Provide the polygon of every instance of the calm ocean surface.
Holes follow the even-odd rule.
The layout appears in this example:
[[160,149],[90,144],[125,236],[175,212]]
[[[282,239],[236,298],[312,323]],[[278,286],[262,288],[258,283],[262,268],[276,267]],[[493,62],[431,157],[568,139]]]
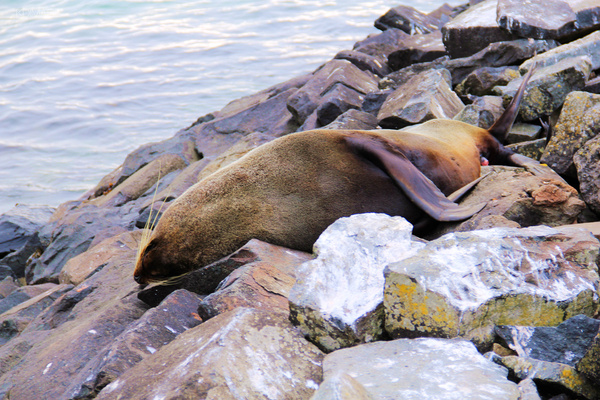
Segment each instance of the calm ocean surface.
[[[312,70],[344,49],[351,49],[355,42],[377,31],[373,26],[374,19],[401,2],[374,0],[223,0],[219,1],[199,0],[55,0],[51,1],[1,0],[0,9],[0,214],[19,203],[56,205],[77,198],[123,161],[126,154],[144,143],[166,139],[204,114],[218,110],[231,101]],[[443,4],[444,0],[406,0],[405,3],[427,13]]]

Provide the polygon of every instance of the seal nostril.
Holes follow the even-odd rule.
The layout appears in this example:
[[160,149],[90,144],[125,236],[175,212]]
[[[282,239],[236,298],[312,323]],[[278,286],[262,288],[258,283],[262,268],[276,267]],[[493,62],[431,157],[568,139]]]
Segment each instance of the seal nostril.
[[142,279],[140,275],[134,275],[134,279],[138,284],[142,284]]

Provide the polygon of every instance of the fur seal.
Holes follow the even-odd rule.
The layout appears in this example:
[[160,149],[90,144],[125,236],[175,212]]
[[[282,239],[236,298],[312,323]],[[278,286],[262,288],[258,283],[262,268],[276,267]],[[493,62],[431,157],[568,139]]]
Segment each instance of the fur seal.
[[468,207],[459,205],[445,197],[479,178],[481,157],[488,159],[490,163],[537,167],[536,161],[514,154],[502,145],[513,122],[530,72],[511,104],[497,122],[487,130],[454,120],[435,120],[400,130],[357,131],[353,130],[317,130],[293,133],[260,146],[235,162],[200,181],[183,193],[164,213],[135,263],[134,279],[141,284],[172,278],[202,267],[232,253],[253,238],[286,247],[310,252],[319,235],[338,218],[358,213],[377,212],[402,216],[414,224],[429,216],[438,221],[453,221],[466,219],[481,209],[485,204]]

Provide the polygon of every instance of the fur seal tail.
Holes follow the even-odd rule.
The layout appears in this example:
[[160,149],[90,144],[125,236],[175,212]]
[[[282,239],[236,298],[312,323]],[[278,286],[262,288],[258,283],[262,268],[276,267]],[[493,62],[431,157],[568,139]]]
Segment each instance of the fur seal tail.
[[521,102],[528,82],[537,66],[534,64],[524,77],[520,87],[500,118],[488,129],[488,132],[494,136],[500,143],[505,144],[509,132],[518,114],[519,108]]

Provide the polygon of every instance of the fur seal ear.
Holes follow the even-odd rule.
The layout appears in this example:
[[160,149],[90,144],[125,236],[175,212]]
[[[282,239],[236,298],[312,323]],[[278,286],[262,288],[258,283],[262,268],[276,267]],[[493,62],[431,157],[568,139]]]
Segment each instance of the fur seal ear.
[[432,218],[439,221],[457,221],[466,219],[482,209],[486,204],[479,204],[472,206],[462,206],[450,201],[432,181],[413,165],[409,159],[395,146],[385,139],[381,138],[358,136],[346,136],[345,140],[350,149],[358,155],[368,160],[389,176],[403,191],[408,198]]
[[528,82],[536,68],[536,64],[534,64],[524,77],[522,82],[517,92],[503,113],[487,131],[494,136],[500,143],[505,144],[509,132],[518,114],[519,107],[521,102]]

